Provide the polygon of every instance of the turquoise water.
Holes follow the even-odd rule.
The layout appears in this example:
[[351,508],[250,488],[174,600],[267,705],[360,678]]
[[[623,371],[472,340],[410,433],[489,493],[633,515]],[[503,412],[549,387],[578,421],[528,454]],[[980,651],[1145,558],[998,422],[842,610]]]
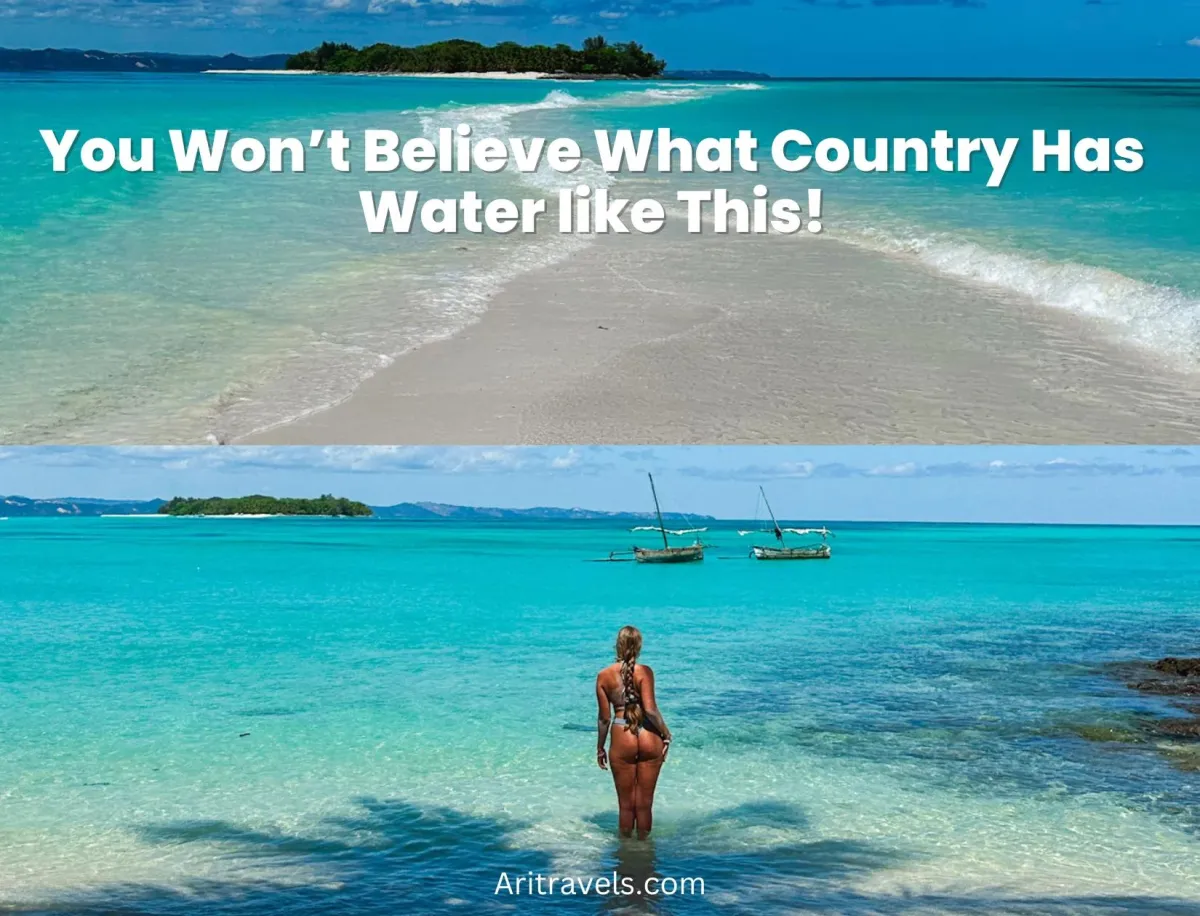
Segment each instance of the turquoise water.
[[[328,520],[16,519],[0,523],[0,908],[79,913],[397,913],[555,906],[573,911],[912,913],[1200,913],[1200,781],[1179,747],[1083,741],[1076,726],[1175,713],[1164,701],[1133,694],[1102,670],[1107,662],[1197,651],[1200,530],[842,525],[830,563],[753,564],[732,523],[707,535],[716,546],[702,565],[664,569],[587,561],[629,544],[629,533],[605,523],[491,525]],[[593,765],[593,680],[621,624],[638,624],[676,742],[661,779],[653,844],[618,844],[611,781]],[[703,877],[705,896],[636,901],[493,896],[503,870],[515,874]]]
[[[1200,196],[1192,144],[1200,128],[1200,83],[943,83],[879,82],[632,84],[276,76],[0,75],[0,440],[25,442],[227,440],[337,402],[397,355],[475,322],[501,285],[528,270],[567,258],[588,240],[545,232],[535,237],[369,236],[356,194],[360,189],[405,188],[456,196],[467,186],[458,176],[368,176],[332,172],[316,154],[306,174],[195,174],[53,173],[37,130],[79,128],[85,136],[155,136],[161,159],[170,127],[228,128],[237,136],[301,135],[312,129],[390,127],[406,137],[467,121],[479,136],[576,136],[587,150],[595,127],[667,127],[692,139],[752,128],[766,144],[780,129],[802,128],[812,136],[929,136],[940,127],[960,136],[1016,136],[1024,143],[1003,190],[988,190],[982,166],[969,175],[761,173],[775,196],[825,189],[824,223],[830,235],[924,263],[947,274],[998,285],[1056,307],[1094,316],[1113,333],[1179,368],[1200,367]],[[1147,166],[1137,174],[1030,173],[1030,142],[1034,129],[1143,140]],[[605,180],[592,162],[571,179],[551,173],[472,175],[469,183],[484,196],[535,196],[580,179]],[[743,176],[617,179],[616,189],[673,199],[676,188],[700,182],[746,190],[754,180]]]

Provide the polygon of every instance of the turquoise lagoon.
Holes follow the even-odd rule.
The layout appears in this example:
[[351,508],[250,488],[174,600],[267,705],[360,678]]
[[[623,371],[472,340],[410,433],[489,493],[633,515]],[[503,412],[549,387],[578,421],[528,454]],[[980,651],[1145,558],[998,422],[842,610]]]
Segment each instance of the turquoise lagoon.
[[[38,130],[78,128],[87,136],[154,136],[165,156],[169,128],[228,128],[237,136],[308,135],[311,129],[387,127],[406,137],[465,122],[494,137],[573,135],[589,148],[593,129],[661,127],[694,139],[752,129],[764,142],[789,127],[820,137],[929,137],[940,127],[957,136],[1019,137],[1023,145],[1003,189],[987,190],[984,167],[969,174],[760,174],[775,196],[804,196],[810,185],[824,188],[826,232],[869,249],[918,260],[948,275],[993,284],[1056,307],[1095,317],[1115,336],[1180,369],[1200,368],[1200,197],[1194,141],[1200,133],[1200,83],[1151,83],[822,81],[749,83],[577,83],[319,76],[0,74],[0,441],[200,441],[236,437],[338,402],[365,378],[415,346],[450,335],[481,317],[499,287],[527,271],[571,257],[588,239],[544,233],[532,238],[403,236],[371,237],[365,229],[357,191],[397,187],[456,196],[467,186],[460,176],[334,174],[317,155],[306,174],[179,174],[53,173]],[[1034,174],[1029,170],[1031,136],[1037,130],[1071,129],[1075,136],[1136,137],[1144,143],[1146,166],[1139,174]],[[539,196],[569,182],[608,180],[592,162],[570,179],[553,173],[473,175],[469,185],[485,196]],[[673,199],[676,188],[703,182],[749,191],[751,176],[618,176],[614,191]]]
[[[0,910],[87,914],[505,912],[533,906],[583,912],[1200,914],[1200,779],[1181,745],[1085,741],[1079,726],[1128,724],[1139,716],[1181,715],[1164,701],[1136,694],[1106,672],[1107,663],[1197,651],[1200,529],[842,524],[830,563],[754,564],[734,523],[713,528],[707,562],[678,569],[592,562],[633,537],[612,523],[410,523],[370,520],[96,518],[0,521]],[[619,843],[611,778],[594,767],[592,680],[622,624],[638,624],[676,742],[662,777],[652,844]],[[702,876],[706,895],[642,900],[494,896],[501,872],[514,874]]]

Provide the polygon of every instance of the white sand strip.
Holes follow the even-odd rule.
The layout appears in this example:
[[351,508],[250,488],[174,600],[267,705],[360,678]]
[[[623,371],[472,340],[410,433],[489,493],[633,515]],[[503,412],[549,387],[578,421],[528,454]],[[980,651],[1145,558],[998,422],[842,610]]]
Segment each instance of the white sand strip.
[[501,292],[482,321],[451,339],[419,348],[363,384],[346,402],[245,440],[289,444],[455,443],[1193,443],[1200,442],[1200,377],[1171,369],[1146,352],[1118,343],[1103,324],[991,288],[943,277],[911,259],[882,256],[825,238],[673,237],[607,237],[566,263],[521,276]]

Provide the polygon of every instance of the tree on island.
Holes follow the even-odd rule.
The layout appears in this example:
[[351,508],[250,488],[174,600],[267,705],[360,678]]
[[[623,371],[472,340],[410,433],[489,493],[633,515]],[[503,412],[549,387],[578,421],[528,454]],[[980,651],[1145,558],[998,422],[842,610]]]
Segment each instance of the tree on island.
[[327,494],[315,499],[277,498],[260,495],[232,498],[188,498],[176,497],[165,503],[159,508],[158,513],[176,516],[257,515],[320,516],[372,516],[372,509],[363,503]]
[[509,41],[489,47],[476,42],[457,39],[411,47],[378,43],[358,49],[349,44],[326,42],[314,49],[294,55],[287,60],[287,69],[332,72],[456,73],[501,71],[514,72],[530,71],[576,75],[617,76],[633,78],[660,77],[667,64],[634,42],[609,44],[602,35],[585,39],[580,50],[566,44],[525,46]]

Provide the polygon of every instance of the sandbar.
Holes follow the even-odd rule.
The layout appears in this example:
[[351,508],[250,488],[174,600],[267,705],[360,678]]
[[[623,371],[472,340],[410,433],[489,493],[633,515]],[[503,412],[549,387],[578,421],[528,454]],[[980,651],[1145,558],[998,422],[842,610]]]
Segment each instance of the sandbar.
[[1159,356],[1121,341],[1117,328],[994,287],[948,277],[908,257],[879,254],[829,237],[663,235],[603,237],[566,262],[522,275],[503,288],[481,320],[453,337],[412,350],[371,378],[340,404],[238,441],[276,444],[831,443],[1118,443],[1200,443],[1200,376],[1169,366]]

